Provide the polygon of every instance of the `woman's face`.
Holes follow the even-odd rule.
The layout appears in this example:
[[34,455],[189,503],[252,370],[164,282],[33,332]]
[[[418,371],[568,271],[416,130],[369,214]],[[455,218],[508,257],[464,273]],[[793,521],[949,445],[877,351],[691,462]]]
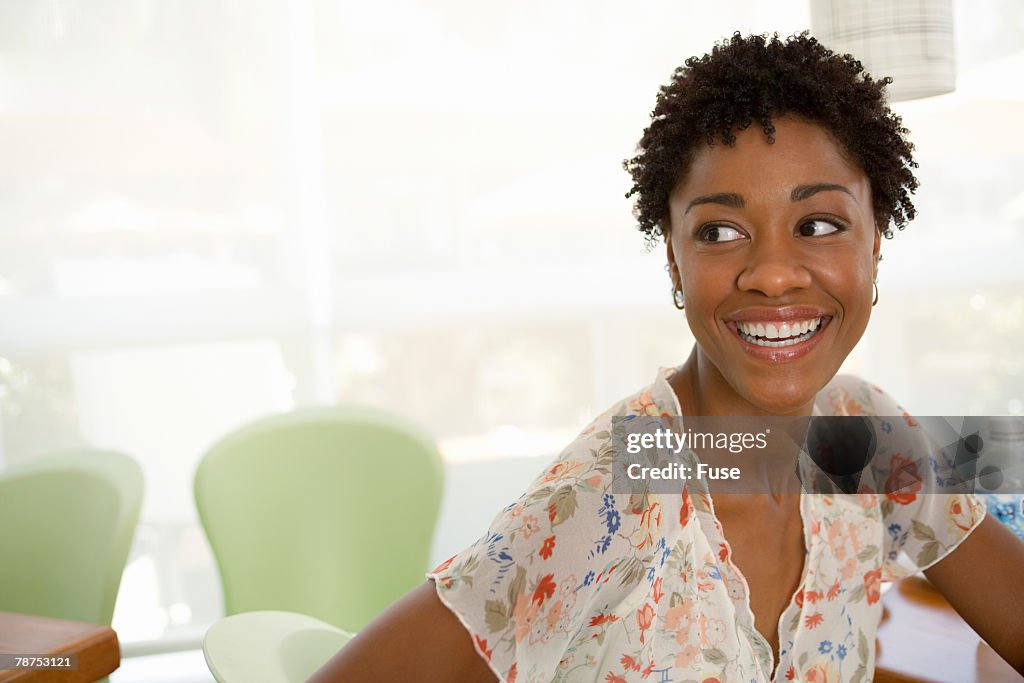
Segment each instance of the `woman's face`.
[[699,149],[685,177],[671,193],[668,256],[673,282],[684,291],[686,318],[698,344],[696,351],[702,391],[736,394],[721,398],[771,414],[787,414],[805,410],[818,391],[832,378],[864,332],[870,314],[880,241],[874,218],[869,178],[845,157],[840,147],[822,127],[791,116],[776,120],[775,143],[770,145],[758,126],[739,132],[734,147],[717,144]]

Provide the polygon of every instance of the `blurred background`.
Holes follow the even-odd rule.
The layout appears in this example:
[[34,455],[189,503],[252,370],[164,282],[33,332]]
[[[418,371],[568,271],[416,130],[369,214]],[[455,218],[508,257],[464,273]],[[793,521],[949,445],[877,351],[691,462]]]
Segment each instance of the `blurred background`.
[[[646,250],[624,195],[632,183],[621,167],[647,124],[657,90],[683,60],[735,31],[789,33],[811,27],[808,0],[632,3],[572,0],[485,5],[459,0],[364,2],[345,0],[6,0],[0,4],[0,468],[83,444],[124,450],[140,460],[147,480],[142,516],[113,621],[127,655],[198,638],[223,612],[216,570],[192,503],[192,476],[202,452],[225,433],[258,417],[304,405],[351,401],[383,406],[418,420],[437,438],[449,468],[448,492],[433,552],[438,562],[475,539],[504,501],[484,500],[479,517],[466,512],[482,462],[520,458],[532,476],[600,410],[651,381],[658,366],[682,363],[693,341],[683,318],[672,306],[662,249]],[[1016,0],[954,1],[956,92],[895,105],[917,146],[919,218],[883,247],[878,304],[867,333],[845,367],[883,386],[915,414],[1024,415],[1024,268],[1024,7]]]

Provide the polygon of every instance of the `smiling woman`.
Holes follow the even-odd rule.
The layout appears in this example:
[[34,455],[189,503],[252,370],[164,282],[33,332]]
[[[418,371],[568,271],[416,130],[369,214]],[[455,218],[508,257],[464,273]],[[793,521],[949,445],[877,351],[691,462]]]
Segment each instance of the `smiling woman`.
[[[875,224],[870,181],[863,171],[848,160],[833,137],[819,125],[790,115],[776,120],[774,139],[770,142],[759,129],[741,131],[731,146],[706,146],[696,152],[685,177],[670,194],[666,238],[670,273],[697,342],[687,368],[677,378],[684,415],[807,415],[816,394],[832,378],[865,331],[870,312],[881,237]],[[684,379],[691,373],[701,374],[701,393],[686,392]],[[810,353],[824,342],[828,353]]]
[[990,519],[974,495],[925,493],[918,475],[895,490],[862,489],[854,495],[793,492],[794,468],[773,468],[753,454],[753,472],[766,474],[766,487],[757,493],[735,493],[711,483],[681,482],[675,493],[624,494],[613,488],[614,418],[689,416],[811,416],[816,414],[895,416],[901,440],[881,438],[877,452],[902,474],[913,451],[927,459],[931,446],[904,409],[874,385],[836,373],[865,331],[877,293],[875,282],[881,237],[913,217],[914,166],[901,124],[884,103],[886,79],[873,80],[851,56],[837,56],[804,34],[787,39],[735,36],[703,57],[689,59],[660,94],[638,155],[625,163],[633,177],[637,219],[651,242],[664,238],[675,306],[683,310],[697,343],[682,366],[659,371],[653,384],[614,405],[581,433],[519,499],[502,509],[479,541],[429,573],[427,582],[390,608],[321,670],[312,681],[407,680],[598,681],[869,681],[873,675],[881,582],[923,570],[970,624],[1017,669],[1023,669],[1024,603],[1014,578],[1024,566],[1024,545]]

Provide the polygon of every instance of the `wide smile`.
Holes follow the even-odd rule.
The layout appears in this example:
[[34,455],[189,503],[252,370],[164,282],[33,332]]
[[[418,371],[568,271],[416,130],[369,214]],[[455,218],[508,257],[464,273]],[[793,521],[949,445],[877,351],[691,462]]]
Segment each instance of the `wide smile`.
[[725,323],[745,351],[753,357],[771,362],[785,362],[794,360],[807,354],[816,346],[832,319],[828,314],[797,319],[745,321],[730,320]]

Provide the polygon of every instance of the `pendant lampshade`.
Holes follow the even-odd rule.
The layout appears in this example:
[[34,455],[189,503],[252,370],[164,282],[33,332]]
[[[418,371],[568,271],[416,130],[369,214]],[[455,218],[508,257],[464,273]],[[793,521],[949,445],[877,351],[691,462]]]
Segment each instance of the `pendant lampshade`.
[[827,47],[839,53],[850,53],[862,62],[874,78],[892,76],[893,82],[887,89],[889,100],[893,102],[922,98],[950,92],[955,89],[955,66],[953,37],[952,0],[811,0],[812,16],[812,34]]

